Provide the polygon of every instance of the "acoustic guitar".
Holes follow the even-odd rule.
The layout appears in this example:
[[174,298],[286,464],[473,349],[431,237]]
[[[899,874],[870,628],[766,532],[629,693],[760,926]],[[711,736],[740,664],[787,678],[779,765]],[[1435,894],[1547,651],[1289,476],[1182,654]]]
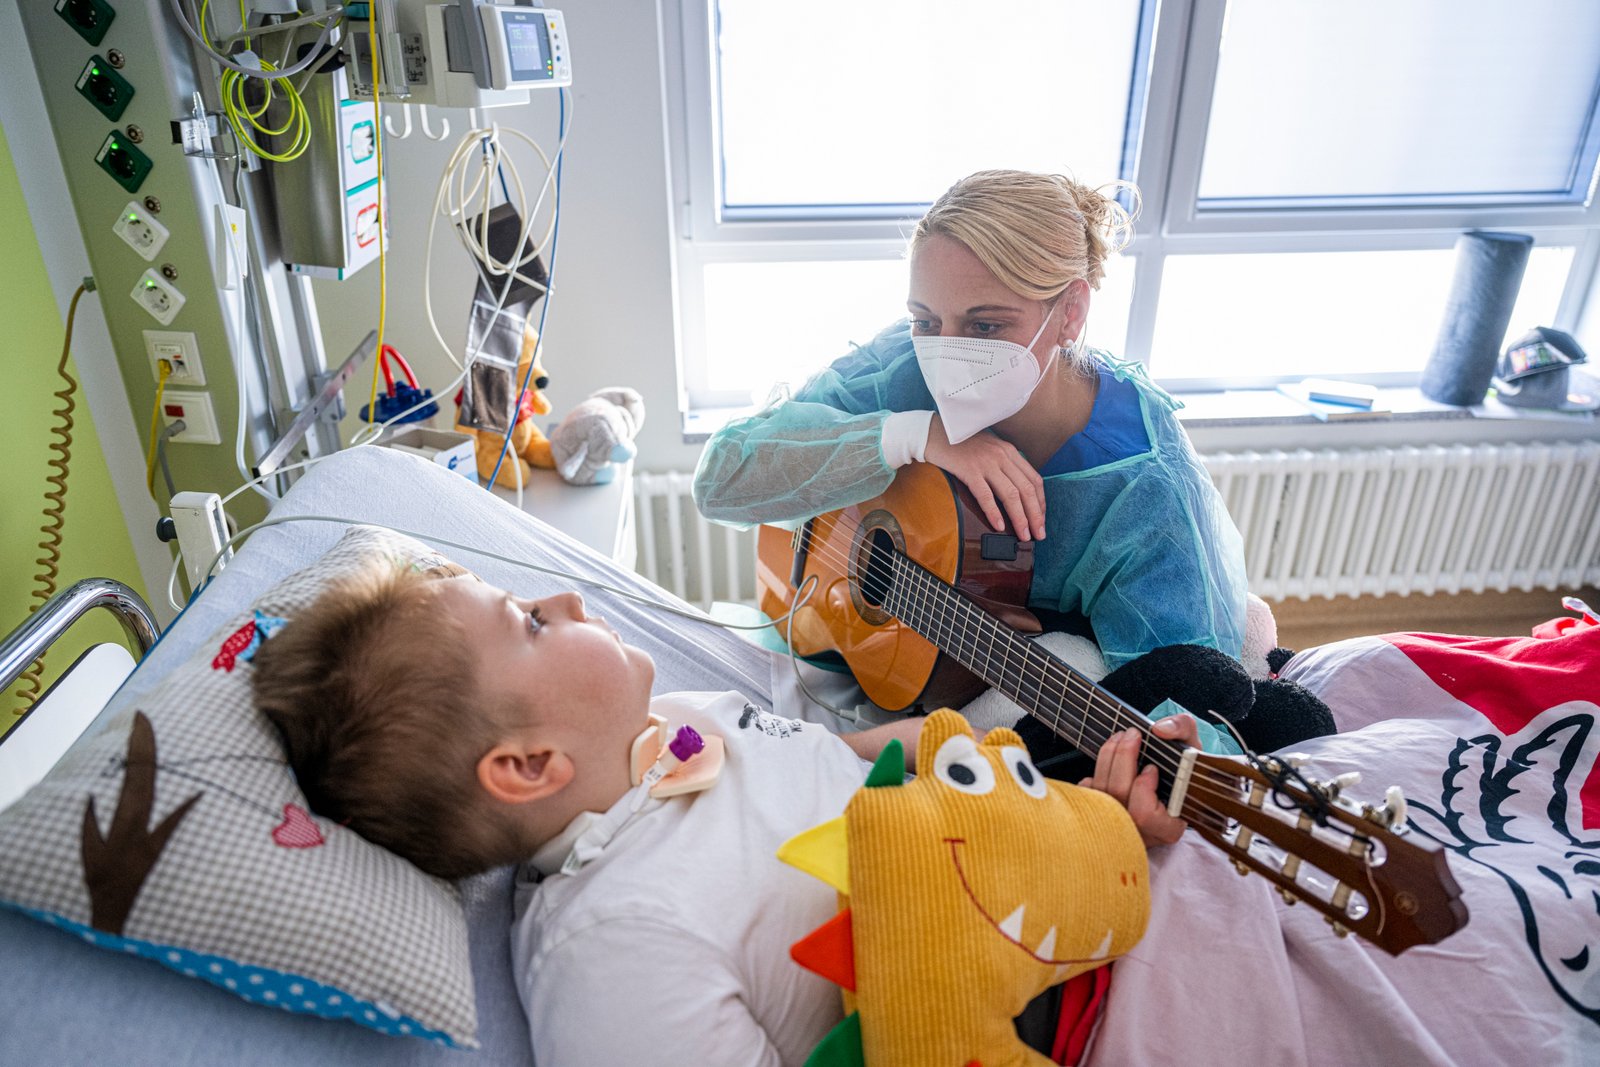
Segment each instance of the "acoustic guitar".
[[889,711],[964,703],[988,686],[999,690],[1091,758],[1114,733],[1133,727],[1142,731],[1141,759],[1160,768],[1159,797],[1201,837],[1227,854],[1242,875],[1255,871],[1272,882],[1288,902],[1302,901],[1322,913],[1341,935],[1352,932],[1393,955],[1415,945],[1437,943],[1465,925],[1469,915],[1442,850],[1406,838],[1404,798],[1392,787],[1380,807],[1357,803],[1343,795],[1353,775],[1322,783],[1300,772],[1296,756],[1211,755],[1153,734],[1153,722],[1026,637],[1041,628],[1024,606],[1031,577],[1031,544],[989,526],[965,487],[936,466],[915,463],[904,468],[883,496],[809,520],[794,531],[766,526],[758,534],[759,605],[772,618],[795,612],[779,629],[799,655],[839,654],[871,700]]

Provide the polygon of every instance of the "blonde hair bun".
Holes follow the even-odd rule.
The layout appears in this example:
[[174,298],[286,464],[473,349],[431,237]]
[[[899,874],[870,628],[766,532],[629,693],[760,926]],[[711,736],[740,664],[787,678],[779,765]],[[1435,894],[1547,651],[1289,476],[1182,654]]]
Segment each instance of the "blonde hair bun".
[[[912,239],[912,248],[932,234],[948,236],[968,247],[1002,283],[1027,299],[1052,299],[1080,277],[1097,290],[1103,278],[1105,261],[1131,241],[1140,204],[1138,188],[1122,180],[1092,189],[1065,175],[1009,170],[984,170],[959,180],[937,200],[918,224]],[[1132,211],[1125,209],[1114,197],[1122,190],[1129,191]]]

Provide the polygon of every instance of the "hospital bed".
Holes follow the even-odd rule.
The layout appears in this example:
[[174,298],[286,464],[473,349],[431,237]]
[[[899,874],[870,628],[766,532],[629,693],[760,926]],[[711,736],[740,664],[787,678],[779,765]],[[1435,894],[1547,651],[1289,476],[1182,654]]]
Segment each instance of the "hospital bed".
[[[1111,993],[1088,1063],[1537,1063],[1577,1065],[1600,1057],[1600,796],[1593,692],[1516,719],[1497,706],[1472,719],[1482,694],[1438,698],[1427,689],[1453,670],[1450,645],[1405,647],[1375,638],[1303,651],[1285,672],[1321,692],[1347,732],[1306,746],[1315,768],[1334,773],[1360,767],[1373,797],[1398,780],[1413,798],[1413,826],[1447,845],[1473,919],[1448,941],[1394,958],[1353,939],[1340,939],[1310,909],[1288,907],[1261,878],[1239,878],[1223,857],[1193,836],[1152,855],[1154,911],[1147,938],[1114,969]],[[532,1064],[528,1025],[513,986],[509,953],[512,872],[506,868],[464,883],[481,1051],[469,1054],[336,1022],[266,1010],[159,966],[92,947],[15,913],[0,911],[0,954],[8,980],[0,999],[0,1062],[174,1064]],[[337,516],[491,548],[504,555],[597,578],[659,599],[669,595],[447,471],[386,449],[355,449],[314,467],[273,509],[273,516]],[[266,589],[327,551],[345,531],[338,523],[305,520],[262,529],[186,609],[106,707],[98,722],[135,703]],[[657,690],[731,688],[768,702],[790,665],[728,631],[674,620],[603,590],[584,590],[597,611],[657,661]],[[532,596],[572,587],[571,581],[449,548],[443,551],[489,580]],[[1568,673],[1600,679],[1597,641],[1577,634]]]

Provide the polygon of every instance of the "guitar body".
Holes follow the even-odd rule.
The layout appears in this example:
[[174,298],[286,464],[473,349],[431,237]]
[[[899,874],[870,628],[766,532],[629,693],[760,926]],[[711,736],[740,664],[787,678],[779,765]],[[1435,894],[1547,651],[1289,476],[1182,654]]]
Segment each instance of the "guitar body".
[[918,463],[903,467],[887,491],[879,497],[817,517],[795,531],[764,525],[758,534],[757,571],[759,607],[773,619],[786,614],[795,602],[797,590],[816,580],[793,619],[777,627],[799,656],[831,651],[840,653],[872,703],[889,710],[959,706],[987,688],[987,684],[881,606],[880,552],[891,547],[958,591],[977,606],[1023,633],[1038,633],[1040,625],[1026,607],[1032,576],[1032,544],[989,526],[965,487],[933,464]]

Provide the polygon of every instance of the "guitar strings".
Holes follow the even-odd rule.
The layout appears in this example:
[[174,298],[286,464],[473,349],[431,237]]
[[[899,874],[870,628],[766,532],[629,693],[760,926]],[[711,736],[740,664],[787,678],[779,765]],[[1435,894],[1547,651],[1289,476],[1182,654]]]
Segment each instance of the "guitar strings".
[[[924,594],[933,590],[944,595],[970,621],[989,626],[991,640],[997,636],[1005,638],[1004,662],[999,665],[1001,678],[1009,682],[1013,673],[1019,689],[1024,682],[1031,682],[1043,697],[1046,693],[1044,682],[1051,679],[1064,689],[1048,694],[1059,697],[1071,692],[1089,704],[1090,716],[1078,733],[1080,740],[1087,735],[1087,725],[1107,722],[1102,712],[1109,709],[1112,727],[1104,737],[1095,738],[1100,745],[1118,728],[1125,711],[1132,726],[1149,725],[1148,718],[1095,686],[1092,682],[973,605],[941,579],[896,550],[888,557],[896,563],[903,561],[913,569],[899,577],[912,579]],[[953,637],[951,621],[935,615],[925,599],[910,605],[918,619],[900,619],[915,632],[918,624]],[[883,602],[892,590],[886,576],[869,567],[855,577],[867,595]],[[850,558],[831,544],[821,543],[809,549],[850,575]],[[995,659],[993,647],[979,648],[976,635],[972,643],[973,659],[981,651],[992,667]],[[835,524],[851,534],[862,528]],[[1011,663],[1014,652],[1024,660],[1020,666]],[[1053,725],[1059,727],[1063,720],[1052,712]]]
[[[967,618],[963,621],[988,627],[991,640],[998,637],[1005,641],[1003,662],[998,665],[1001,682],[1015,681],[1019,692],[1024,681],[1031,684],[1040,695],[1061,699],[1071,694],[1087,705],[1087,712],[1079,726],[1076,747],[1084,751],[1083,739],[1090,738],[1097,748],[1126,723],[1143,731],[1149,741],[1159,742],[1161,748],[1148,750],[1149,761],[1174,774],[1181,763],[1181,749],[1147,733],[1152,720],[1097,687],[1085,677],[1026,640],[1009,627],[967,602],[960,593],[895,548],[887,554],[892,566],[904,572],[903,562],[911,570],[898,576],[912,581],[924,598],[910,603],[910,614],[921,616],[899,620],[916,632],[918,622],[948,637],[954,637],[953,621],[935,614],[926,594],[937,592]],[[870,565],[857,573],[848,554],[826,542],[818,542],[814,533],[803,531],[808,554],[815,554],[861,584],[863,592],[877,602],[885,602],[895,589],[891,575],[876,573]],[[994,667],[994,647],[979,648],[977,634],[972,643],[973,660],[982,651],[990,667]],[[1064,719],[1052,710],[1042,718],[1067,740],[1060,728]],[[864,527],[835,520],[833,528],[854,535]],[[1012,654],[1016,653],[1023,662],[1013,665]]]
[[[979,635],[973,635],[972,660],[980,650],[1002,684],[1013,683],[1020,696],[1024,682],[1030,683],[1038,694],[1060,700],[1071,694],[1087,706],[1078,728],[1076,746],[1084,752],[1083,739],[1090,736],[1098,748],[1126,723],[1143,732],[1146,761],[1173,775],[1180,769],[1185,745],[1150,734],[1150,718],[1101,689],[1078,672],[969,601],[954,588],[896,548],[886,554],[896,574],[886,575],[870,566],[853,575],[865,590],[887,604],[895,588],[891,578],[909,579],[925,595],[912,600],[901,621],[917,633],[919,624],[948,638],[953,636],[953,622],[935,615],[928,592],[935,593],[950,607],[1005,641],[1004,656],[996,673],[993,646],[978,648]],[[1369,839],[1345,826],[1328,826],[1327,803],[1318,790],[1292,769],[1283,774],[1271,774],[1254,753],[1247,750],[1247,759],[1268,776],[1275,801],[1304,811],[1305,802],[1283,795],[1286,777],[1300,778],[1311,801],[1316,823],[1349,838]],[[1238,789],[1229,786],[1229,779],[1209,770],[1203,778],[1191,772],[1189,794],[1212,814],[1223,815],[1198,801],[1201,794],[1238,800]],[[850,558],[829,542],[811,544],[810,550],[848,575]],[[1063,717],[1050,708],[1035,711],[1064,741]],[[834,527],[854,535],[864,527],[836,521]],[[966,652],[967,642],[954,642],[961,652]],[[1013,651],[1023,660],[1020,666],[1012,662]]]
[[[1098,747],[1121,727],[1124,711],[1129,716],[1128,725],[1145,728],[1150,723],[1147,718],[1101,691],[1085,678],[1033,646],[1011,631],[998,672],[1003,683],[1015,680],[1019,693],[1023,682],[1030,682],[1042,697],[1048,694],[1059,699],[1069,694],[1077,696],[1089,706],[1078,731],[1078,748],[1086,750],[1081,742],[1087,737]],[[899,577],[911,579],[924,594],[935,590],[956,594],[948,600],[971,621],[986,623],[999,634],[1005,634],[1009,628],[979,612],[946,584],[896,550],[890,557],[894,564],[909,562],[913,570]],[[923,600],[912,603],[910,613],[918,618],[901,618],[902,622],[916,632],[918,622],[948,637],[953,635],[952,621],[936,616],[924,596]],[[867,595],[885,603],[893,590],[888,578],[869,567],[855,577]],[[812,546],[810,550],[850,575],[849,557],[831,545],[824,543]],[[1176,771],[1180,757],[1162,752],[1160,762],[1169,773]],[[993,648],[979,649],[976,635],[973,642],[973,660],[981,650],[992,669],[995,659]],[[1044,718],[1065,740],[1061,717],[1052,711]],[[1021,654],[1023,662],[1019,665],[1011,663],[1013,652]],[[1054,682],[1058,691],[1049,691],[1046,682]],[[1097,728],[1092,734],[1088,728],[1092,725]],[[1030,659],[1041,660],[1036,665]]]
[[[1099,729],[1108,721],[1104,712],[1110,711],[1110,729],[1094,743],[1102,746],[1122,724],[1123,716],[1144,734],[1146,761],[1174,774],[1180,767],[1184,746],[1149,734],[1151,719],[1099,688],[1084,676],[968,600],[959,591],[896,548],[887,552],[890,574],[869,564],[858,571],[851,566],[850,554],[819,538],[810,526],[801,530],[807,553],[832,564],[921,637],[923,628],[953,639],[954,621],[935,613],[934,593],[943,607],[966,614],[974,664],[980,651],[985,655],[987,673],[997,674],[1003,684],[1014,682],[1020,696],[1023,681],[1031,681],[1041,698],[1047,695],[1045,683],[1052,680],[1060,689],[1047,694],[1060,700],[1071,693],[1088,705],[1080,725],[1076,745],[1081,751],[1091,723]],[[1204,801],[1206,796],[1240,802],[1238,779],[1199,765],[1192,768],[1184,808],[1191,799],[1197,809],[1226,820],[1228,816]],[[1324,817],[1317,824],[1368,847],[1368,854],[1360,858],[1381,933],[1387,912],[1369,861],[1372,838],[1340,823],[1330,826]],[[972,625],[988,628],[991,640],[997,636],[1004,642],[1002,662],[994,672],[994,646],[978,647],[982,632],[973,632]],[[890,599],[909,581],[922,596],[909,598],[901,611],[892,610]],[[1052,710],[1041,716],[1064,741],[1063,718]],[[865,527],[835,519],[832,529],[853,535]],[[1314,806],[1322,810],[1327,806],[1318,789],[1306,789]],[[1269,775],[1274,799],[1280,795],[1283,783]],[[1250,857],[1250,849],[1234,846],[1224,850]],[[1313,887],[1295,882],[1302,896],[1312,893]],[[1303,803],[1287,796],[1289,804],[1303,811]],[[1260,760],[1247,750],[1247,758],[1260,769]],[[1020,653],[1021,664],[1012,664],[1012,652]],[[932,641],[942,652],[950,642]],[[965,654],[967,641],[953,642]],[[1344,913],[1344,923],[1360,922]],[[1344,880],[1324,871],[1340,885]]]

